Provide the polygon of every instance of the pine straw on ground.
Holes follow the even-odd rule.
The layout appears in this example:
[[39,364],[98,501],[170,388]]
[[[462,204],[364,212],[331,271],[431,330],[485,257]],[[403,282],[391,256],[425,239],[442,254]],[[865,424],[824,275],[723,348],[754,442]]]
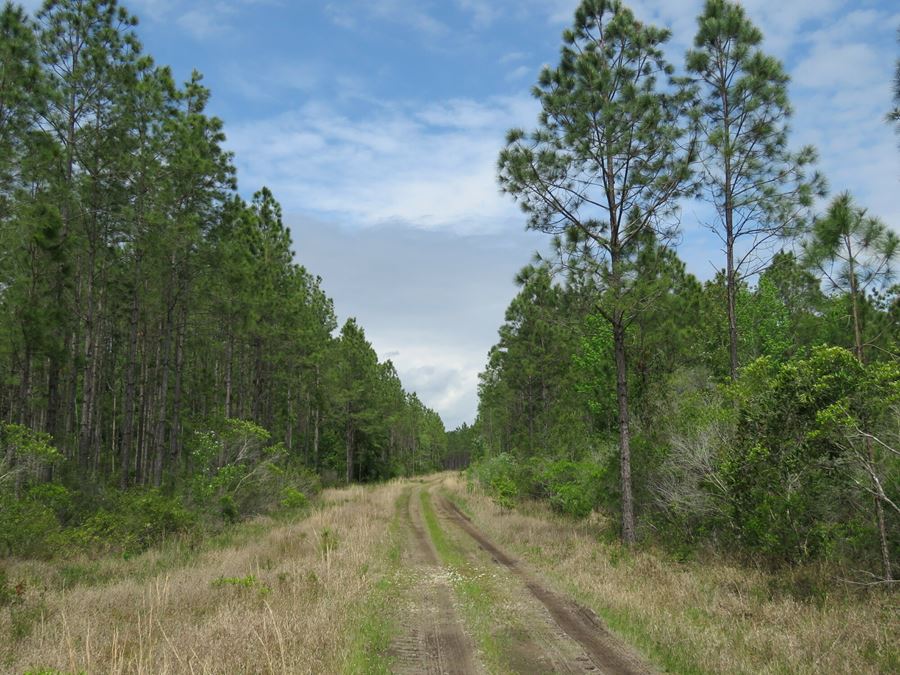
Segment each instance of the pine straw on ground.
[[661,666],[675,672],[738,673],[900,673],[900,622],[896,592],[850,590],[835,582],[832,592],[802,601],[784,591],[793,581],[766,572],[712,560],[681,563],[655,551],[628,551],[618,544],[601,541],[598,522],[577,523],[555,516],[539,504],[512,512],[502,510],[477,489],[469,491],[461,476],[446,477],[442,488],[463,503],[477,525],[494,541],[527,561],[553,583],[599,613],[615,631],[655,660]]
[[341,671],[354,649],[353,621],[377,582],[395,503],[403,487],[397,482],[375,488],[354,487],[324,492],[321,506],[304,519],[287,525],[264,521],[256,538],[204,553],[156,575],[118,578],[94,585],[78,585],[67,590],[40,587],[39,577],[53,573],[49,564],[18,562],[6,566],[9,579],[29,578],[22,597],[0,612],[0,635],[15,637],[0,646],[0,671],[19,672],[42,669],[95,673],[320,673]]

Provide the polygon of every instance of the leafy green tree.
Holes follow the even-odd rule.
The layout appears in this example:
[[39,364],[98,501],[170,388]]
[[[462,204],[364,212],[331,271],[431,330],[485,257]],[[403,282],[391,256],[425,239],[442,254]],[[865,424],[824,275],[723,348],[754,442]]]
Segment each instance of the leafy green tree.
[[[862,308],[868,290],[876,287],[892,277],[892,265],[900,250],[900,238],[878,219],[868,215],[865,209],[856,205],[848,192],[839,195],[833,200],[824,216],[816,220],[810,237],[804,245],[808,263],[818,269],[834,291],[844,294],[849,299],[855,355],[862,364],[866,362],[866,344],[863,339]],[[876,474],[872,473],[875,490],[874,501],[881,542],[883,569],[886,581],[892,579],[892,570],[884,512],[884,497]],[[875,464],[875,450],[867,417],[864,413],[860,422],[864,434],[869,466]]]
[[521,130],[512,130],[498,161],[501,189],[515,197],[529,217],[528,227],[554,235],[563,265],[592,280],[603,291],[595,309],[611,325],[616,363],[622,506],[622,538],[630,544],[635,538],[631,477],[630,416],[627,373],[626,330],[648,299],[636,297],[633,262],[648,232],[668,236],[678,197],[688,191],[692,150],[682,150],[686,132],[682,123],[686,102],[684,92],[664,89],[674,69],[663,57],[662,47],[670,33],[638,21],[630,10],[616,0],[586,0],[577,8],[573,27],[565,32],[559,66],[544,68],[534,92],[542,107],[538,129],[529,134]]
[[700,94],[696,119],[702,143],[699,155],[705,198],[716,209],[717,221],[710,226],[722,241],[726,260],[725,271],[731,378],[735,381],[739,365],[739,335],[737,303],[741,281],[758,273],[767,265],[766,250],[779,239],[799,230],[815,195],[824,192],[824,180],[818,173],[808,174],[816,159],[815,150],[809,146],[794,154],[788,150],[788,120],[791,114],[787,91],[789,79],[780,62],[759,49],[763,36],[747,17],[742,6],[727,0],[707,0],[703,12],[698,18],[699,29],[686,60],[687,69]]

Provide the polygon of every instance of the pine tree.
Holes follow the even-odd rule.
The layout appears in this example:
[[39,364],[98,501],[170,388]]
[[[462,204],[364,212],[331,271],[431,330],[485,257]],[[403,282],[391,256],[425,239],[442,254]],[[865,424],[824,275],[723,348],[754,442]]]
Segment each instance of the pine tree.
[[741,281],[760,272],[767,263],[765,253],[777,240],[801,229],[814,195],[824,193],[824,180],[818,173],[808,174],[817,157],[811,146],[792,154],[788,148],[788,120],[791,114],[787,93],[788,77],[779,61],[761,51],[762,34],[746,16],[743,7],[727,0],[707,0],[703,13],[698,18],[699,29],[686,60],[687,69],[699,89],[700,99],[696,119],[702,142],[699,163],[702,168],[704,198],[716,209],[717,221],[709,225],[723,242],[725,257],[726,297],[731,378],[736,380],[739,363],[739,341],[736,302]]
[[[900,252],[900,238],[881,221],[869,215],[865,209],[856,205],[849,193],[843,192],[832,201],[825,215],[815,221],[811,235],[805,243],[806,262],[820,271],[833,290],[846,295],[850,303],[854,350],[858,361],[865,364],[866,356],[861,311],[867,292],[890,279],[893,273],[892,264]],[[880,537],[883,571],[885,580],[892,580],[890,552],[882,502],[884,498],[880,483],[872,472],[874,486],[876,519]],[[869,465],[875,466],[874,450],[871,437],[867,435],[865,439]]]
[[33,26],[22,8],[7,1],[0,11],[0,224],[8,217],[12,190],[17,183],[16,174],[25,153],[25,133],[32,127],[40,105],[42,76],[39,66],[36,37]]
[[670,32],[639,22],[630,10],[615,0],[585,0],[576,11],[573,28],[565,32],[560,65],[543,70],[534,92],[542,107],[539,129],[529,134],[513,129],[498,162],[501,188],[516,198],[529,216],[529,228],[554,234],[563,265],[593,278],[603,292],[595,308],[611,326],[616,364],[622,507],[622,538],[629,544],[635,540],[631,471],[630,426],[626,330],[647,300],[636,298],[632,263],[647,232],[656,232],[662,240],[671,235],[671,220],[679,197],[688,189],[692,152],[681,147],[686,135],[682,122],[687,100],[682,90],[663,90],[673,71],[661,52]]

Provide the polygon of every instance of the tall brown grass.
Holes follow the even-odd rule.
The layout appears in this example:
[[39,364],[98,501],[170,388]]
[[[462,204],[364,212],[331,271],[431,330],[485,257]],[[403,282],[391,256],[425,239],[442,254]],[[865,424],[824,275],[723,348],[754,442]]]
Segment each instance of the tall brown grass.
[[[68,590],[41,587],[41,576],[53,573],[52,565],[25,562],[11,563],[6,569],[9,579],[26,579],[21,597],[0,613],[0,635],[12,637],[0,646],[0,671],[15,672],[39,669],[95,673],[320,673],[341,671],[352,650],[351,625],[359,607],[376,583],[395,502],[402,488],[397,482],[371,489],[359,487],[325,491],[322,505],[305,519],[289,524],[265,523],[258,538],[204,553],[154,576],[129,578],[125,571],[110,583],[76,586]],[[126,567],[137,563],[121,561],[107,564]]]
[[744,567],[713,559],[681,563],[653,550],[630,551],[600,538],[600,522],[578,523],[556,516],[536,503],[523,510],[503,511],[477,489],[469,492],[460,476],[447,477],[442,485],[452,495],[462,497],[476,524],[498,544],[529,562],[539,573],[604,616],[610,626],[666,668],[675,672],[740,673],[876,673],[900,672],[900,622],[896,592],[860,592],[833,582],[829,592],[802,599],[787,590],[796,586],[797,578]]

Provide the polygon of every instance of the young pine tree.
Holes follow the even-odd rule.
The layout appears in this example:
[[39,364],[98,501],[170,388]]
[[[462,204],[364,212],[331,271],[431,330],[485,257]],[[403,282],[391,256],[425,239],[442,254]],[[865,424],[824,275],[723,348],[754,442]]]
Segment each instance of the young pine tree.
[[530,133],[513,129],[499,159],[499,178],[502,189],[513,196],[529,216],[528,228],[554,234],[563,266],[591,276],[601,291],[595,309],[611,327],[616,364],[623,540],[631,544],[635,539],[631,470],[630,424],[626,330],[649,300],[638,297],[633,262],[648,231],[663,241],[671,234],[670,224],[680,196],[688,191],[692,150],[681,148],[687,133],[682,123],[687,101],[684,91],[665,89],[673,70],[661,51],[670,33],[639,21],[619,0],[584,0],[576,11],[573,27],[565,32],[559,66],[544,68],[534,92],[542,107],[538,128]]
[[808,174],[816,158],[815,150],[808,146],[796,153],[789,152],[787,122],[791,114],[787,93],[788,77],[779,61],[758,49],[764,36],[748,18],[740,5],[726,0],[707,0],[703,13],[698,18],[699,29],[686,60],[687,69],[698,90],[700,98],[696,119],[702,143],[699,155],[705,198],[715,209],[717,218],[711,227],[721,240],[726,260],[725,269],[730,371],[732,379],[737,378],[739,337],[736,304],[741,281],[761,271],[767,262],[766,250],[779,239],[798,230],[815,194],[824,193],[824,179],[817,173]]

